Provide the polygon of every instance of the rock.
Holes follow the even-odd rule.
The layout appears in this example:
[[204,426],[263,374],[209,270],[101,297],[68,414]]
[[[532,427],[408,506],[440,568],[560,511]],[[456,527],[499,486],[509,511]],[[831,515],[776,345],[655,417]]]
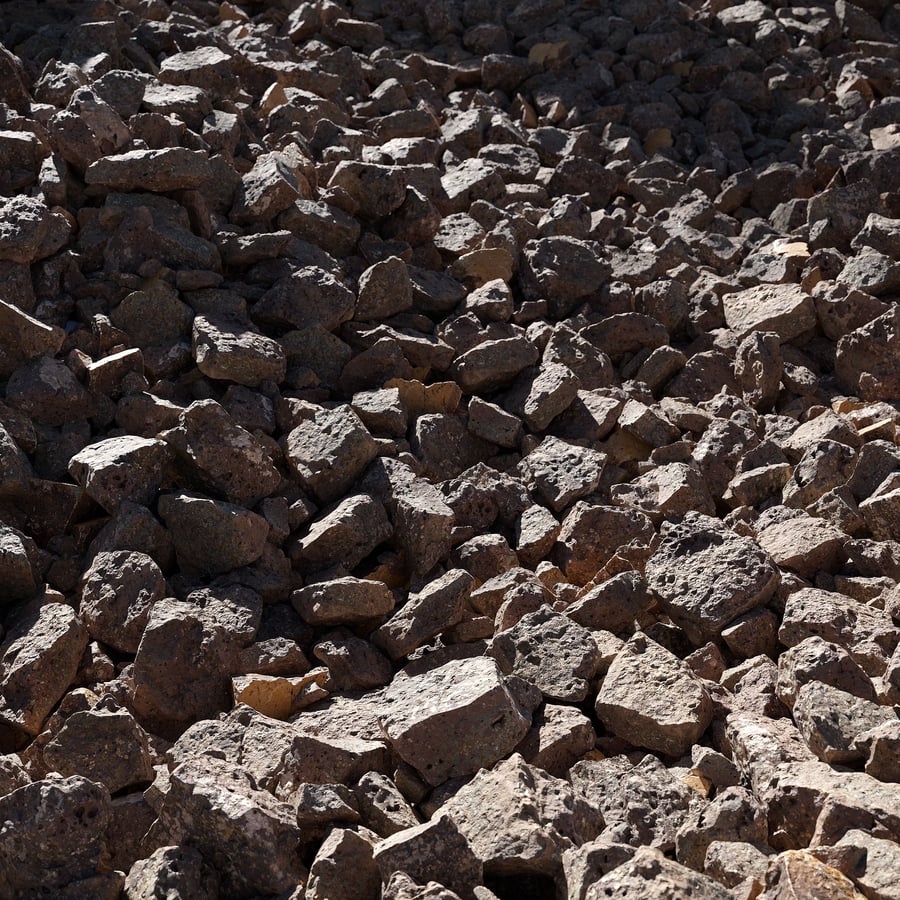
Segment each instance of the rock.
[[596,644],[586,629],[544,605],[539,610],[526,614],[513,626],[495,636],[489,651],[505,674],[512,674],[536,685],[547,699],[568,702],[580,702],[586,698],[590,681],[599,665],[600,654]]
[[291,596],[291,603],[304,620],[312,625],[357,624],[383,618],[393,610],[395,601],[391,591],[381,581],[365,580],[347,576],[312,584],[294,591]]
[[426,584],[422,590],[409,596],[405,604],[372,635],[372,641],[383,650],[394,660],[401,658],[464,619],[467,601],[475,584],[475,579],[462,569],[452,569],[444,575]]
[[574,764],[594,748],[597,736],[590,720],[575,709],[569,706],[547,703],[534,715],[532,728],[516,749],[527,763],[542,769],[562,779]]
[[713,714],[712,703],[706,690],[685,663],[642,633],[638,633],[628,641],[616,657],[605,676],[595,703],[595,711],[605,727],[628,742],[660,753],[676,756],[686,753],[708,727]]
[[900,381],[897,376],[900,347],[900,313],[896,307],[841,338],[838,342],[835,371],[843,387],[865,400],[892,400],[900,396]]
[[163,192],[196,188],[213,178],[214,174],[206,154],[181,147],[173,147],[161,149],[137,150],[106,156],[91,164],[85,172],[85,182],[90,185],[118,191],[147,190],[157,192]]
[[523,335],[505,338],[485,341],[477,346],[460,354],[453,363],[451,373],[464,392],[472,394],[486,393],[509,384],[521,372],[538,361],[538,350]]
[[385,692],[383,705],[378,715],[379,721],[397,754],[416,769],[427,784],[436,785],[451,777],[473,773],[485,765],[490,765],[513,749],[528,729],[530,720],[519,706],[493,660],[476,658],[451,662],[418,675],[398,674]]
[[215,493],[226,501],[251,508],[262,498],[273,493],[281,483],[281,478],[264,446],[245,429],[235,422],[225,409],[213,400],[194,402],[179,415],[177,426],[162,433],[161,437],[187,465],[197,481],[197,486]]
[[778,662],[779,673],[776,689],[780,699],[789,707],[793,706],[800,688],[810,682],[816,682],[834,687],[865,700],[873,701],[877,699],[874,687],[868,676],[843,647],[814,635],[804,639],[780,655]]
[[646,575],[648,585],[660,599],[669,614],[697,645],[718,634],[722,627],[740,615],[765,603],[774,592],[779,582],[778,571],[769,556],[749,538],[739,537],[709,517],[689,512],[680,524],[664,529],[661,544],[647,562]]
[[725,900],[734,896],[729,890],[717,882],[682,865],[667,859],[657,850],[650,848],[640,848],[630,861],[624,863],[605,875],[589,888],[585,895],[585,900],[592,900],[606,896],[652,900],[681,896],[689,896],[706,900]]
[[377,453],[377,444],[358,417],[348,405],[332,410],[321,410],[314,419],[305,421],[287,435],[284,446],[286,459],[303,487],[321,502],[329,502],[343,496]]
[[853,745],[857,734],[889,721],[896,721],[896,717],[892,711],[873,702],[845,692],[836,687],[816,681],[809,681],[798,689],[793,708],[793,716],[798,728],[811,750],[824,762],[842,764],[862,759],[862,751]]
[[79,614],[91,637],[120,652],[136,653],[151,607],[165,597],[166,586],[162,573],[156,563],[146,554],[133,551],[98,552],[83,579]]
[[380,874],[374,861],[372,843],[360,834],[348,828],[335,828],[326,838],[311,865],[305,895],[311,900],[365,900],[379,891],[381,882]]
[[796,285],[761,285],[740,292],[724,294],[723,304],[727,325],[743,339],[753,332],[774,332],[783,342],[792,340],[815,326],[816,320],[812,298]]
[[452,819],[447,816],[439,816],[430,822],[403,830],[377,843],[374,848],[374,858],[380,872],[383,885],[389,883],[394,872],[403,872],[420,881],[429,881],[432,877],[440,879],[441,885],[447,885],[463,899],[474,897],[473,890],[482,881],[483,873],[482,861],[475,853]]
[[284,380],[286,369],[286,359],[284,351],[278,342],[255,332],[238,320],[220,315],[205,314],[196,316],[193,323],[193,352],[197,366],[203,374],[213,379],[228,380],[254,388],[264,381],[279,383]]
[[43,356],[19,368],[9,377],[6,388],[6,398],[9,404],[32,418],[35,423],[51,426],[60,426],[73,420],[91,415],[94,409],[94,400],[63,362]]
[[603,825],[601,817],[567,782],[554,778],[527,764],[517,753],[490,771],[482,771],[440,808],[439,816],[451,818],[483,864],[486,874],[505,876],[536,874],[553,875],[560,871],[563,851],[594,838]]
[[0,798],[0,813],[3,823],[2,836],[9,839],[0,842],[0,890],[8,896],[35,896],[42,892],[64,896],[67,886],[99,873],[106,842],[106,831],[110,815],[110,797],[106,788],[80,776],[66,778],[51,778],[33,782]]
[[353,318],[356,302],[354,295],[335,274],[318,265],[300,267],[277,281],[254,306],[252,312],[253,320],[264,325],[302,329],[320,327],[332,333],[343,323]]
[[88,642],[88,632],[73,609],[64,603],[54,601],[40,606],[35,600],[12,624],[0,648],[0,728],[7,733],[11,732],[18,743],[19,735],[33,737],[41,731],[45,719],[72,684]]
[[163,481],[165,469],[170,455],[161,440],[125,435],[117,438],[110,438],[88,446],[73,456],[68,467],[70,473],[84,488],[87,494],[109,512],[115,515],[124,500],[146,506],[153,502]]
[[14,603],[30,599],[39,588],[39,549],[33,540],[18,530],[5,525],[0,525],[0,570],[3,580],[3,598],[5,603]]
[[269,524],[264,518],[238,505],[215,500],[198,493],[183,491],[160,496],[159,513],[171,534],[180,565],[188,570],[213,575],[229,571],[254,562],[263,554],[269,532]]
[[861,872],[853,871],[853,881],[865,896],[886,900],[896,893],[894,873],[900,860],[898,848],[895,842],[874,837],[859,829],[851,829],[837,842],[836,847],[858,848],[864,851],[864,859]]
[[321,517],[313,522],[306,534],[291,544],[288,549],[290,557],[301,571],[312,572],[323,570],[339,564],[351,570],[393,533],[383,506],[369,494],[350,494]]
[[386,837],[409,828],[415,827],[420,824],[417,815],[391,779],[376,772],[370,772],[362,777],[354,790],[362,818],[365,824],[382,837]]
[[152,833],[159,840],[196,848],[219,877],[219,896],[236,897],[253,893],[276,893],[293,888],[306,878],[307,873],[299,855],[302,836],[293,808],[257,787],[251,775],[239,766],[209,757],[199,757],[175,767],[169,774]]
[[107,710],[95,709],[75,712],[68,717],[42,750],[44,762],[50,769],[64,776],[79,775],[104,785],[111,793],[117,793],[127,787],[139,786],[154,780],[147,735],[127,710]]
[[68,240],[71,226],[68,220],[57,212],[53,212],[37,198],[18,195],[0,200],[0,260],[29,264],[50,256],[60,249]]
[[215,874],[204,861],[203,856],[196,848],[183,846],[159,847],[147,857],[136,862],[132,867],[125,881],[125,895],[131,900],[153,900],[170,892],[196,897],[200,900],[212,900],[218,893],[218,880]]
[[846,540],[846,535],[826,520],[803,516],[799,516],[769,526],[758,533],[757,542],[776,564],[810,580],[820,571],[836,571],[841,564],[843,544]]
[[560,513],[574,502],[592,493],[600,482],[608,458],[602,452],[589,448],[576,446],[548,435],[520,464],[519,468],[529,488],[556,513]]
[[404,312],[413,305],[412,285],[406,265],[399,257],[392,256],[371,266],[360,276],[358,296],[354,318],[364,321],[374,321]]
[[849,900],[859,900],[863,895],[856,891],[852,881],[836,869],[821,862],[809,852],[804,850],[789,850],[780,854],[770,862],[766,877],[766,890],[759,896],[765,900],[780,900],[800,896],[813,896],[817,894],[845,898]]

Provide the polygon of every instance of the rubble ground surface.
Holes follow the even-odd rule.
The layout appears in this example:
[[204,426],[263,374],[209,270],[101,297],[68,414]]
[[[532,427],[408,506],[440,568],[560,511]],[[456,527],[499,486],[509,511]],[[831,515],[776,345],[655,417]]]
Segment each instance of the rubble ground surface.
[[515,900],[900,898],[900,5],[889,0],[837,0],[803,6],[784,0],[9,0],[0,5],[0,900],[52,897],[100,900]]

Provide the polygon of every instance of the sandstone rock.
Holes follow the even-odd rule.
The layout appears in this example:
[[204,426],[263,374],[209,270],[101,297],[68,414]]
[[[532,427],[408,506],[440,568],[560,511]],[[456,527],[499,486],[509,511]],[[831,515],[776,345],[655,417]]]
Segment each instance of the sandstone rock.
[[379,721],[397,754],[416,769],[427,784],[438,785],[450,777],[474,773],[482,766],[491,764],[511,750],[526,733],[530,721],[519,706],[493,660],[476,658],[451,662],[415,677],[400,672],[386,691]]
[[615,734],[631,743],[661,753],[676,756],[686,753],[707,728],[712,717],[712,704],[706,689],[683,662],[641,632],[630,639],[616,657],[603,680],[595,705],[596,713],[605,726]]

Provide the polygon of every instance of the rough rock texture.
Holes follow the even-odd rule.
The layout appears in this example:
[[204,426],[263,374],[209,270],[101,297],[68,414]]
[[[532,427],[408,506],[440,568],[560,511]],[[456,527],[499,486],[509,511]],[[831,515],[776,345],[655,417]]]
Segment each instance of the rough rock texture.
[[887,0],[812,3],[647,0],[277,0],[7,0],[0,15],[0,897],[368,900],[373,898],[700,897],[896,897],[900,754],[900,8]]

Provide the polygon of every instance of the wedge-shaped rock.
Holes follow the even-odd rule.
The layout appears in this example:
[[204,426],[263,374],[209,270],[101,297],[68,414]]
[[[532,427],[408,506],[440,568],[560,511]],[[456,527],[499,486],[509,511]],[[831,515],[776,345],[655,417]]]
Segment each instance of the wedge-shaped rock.
[[255,332],[242,322],[234,318],[220,315],[205,314],[196,316],[193,323],[193,354],[198,368],[207,377],[218,380],[228,380],[254,388],[264,381],[279,383],[284,379],[287,365],[285,352],[277,341]]
[[86,447],[73,456],[68,467],[69,472],[84,488],[88,495],[113,515],[125,500],[149,506],[156,498],[170,454],[163,441],[130,435],[122,435],[97,442]]
[[665,610],[697,645],[716,638],[723,627],[742,614],[765,603],[774,592],[779,582],[778,570],[768,555],[751,539],[737,535],[717,520],[699,513],[688,513],[680,524],[663,527],[662,542],[647,562],[646,577],[649,586],[660,599]]
[[742,338],[754,332],[774,332],[783,341],[790,341],[816,325],[815,307],[810,295],[794,284],[762,284],[742,291],[724,295],[722,302],[728,327]]
[[161,192],[196,188],[213,178],[214,170],[211,166],[207,154],[182,147],[169,147],[161,149],[135,150],[103,157],[90,165],[84,175],[87,184],[118,191],[129,191],[133,190]]
[[330,502],[346,494],[356,480],[378,452],[377,443],[358,417],[348,405],[329,410],[324,409],[317,413],[314,419],[305,421],[290,432],[284,440],[285,455],[289,465],[298,478],[302,487],[307,490],[320,502]]
[[354,294],[333,274],[317,266],[305,266],[279,280],[253,307],[252,314],[254,321],[281,327],[303,329],[319,326],[331,332],[353,317],[356,301]]
[[250,774],[240,766],[204,755],[182,763],[168,775],[158,811],[159,817],[149,834],[160,843],[186,845],[196,848],[219,874],[220,897],[233,899],[260,894],[275,894],[292,889],[307,878],[301,855],[302,833],[293,807],[260,789]]
[[451,368],[451,374],[465,393],[476,394],[492,391],[510,384],[520,372],[537,362],[539,355],[537,347],[523,335],[485,341],[459,355]]
[[314,572],[340,564],[351,570],[392,534],[393,530],[383,506],[369,494],[355,494],[349,496],[320,518],[313,522],[306,534],[291,545],[288,552],[295,565],[302,572]]
[[876,701],[877,695],[872,681],[844,648],[835,643],[825,641],[816,634],[804,639],[780,654],[778,658],[778,675],[776,691],[780,699],[789,708],[793,706],[799,691],[805,684],[814,681],[831,686],[865,700]]
[[7,377],[17,368],[32,359],[42,356],[54,357],[59,350],[65,338],[63,329],[43,323],[11,304],[0,299],[0,370]]
[[41,356],[18,368],[9,378],[6,388],[6,401],[12,406],[29,416],[37,424],[59,426],[93,414],[95,410],[94,400],[65,363],[47,356]]
[[715,506],[706,484],[698,469],[684,463],[675,462],[660,466],[626,484],[614,485],[611,490],[611,497],[615,503],[640,509],[657,524],[665,518],[675,518],[693,510],[711,516],[715,514]]
[[347,576],[314,583],[294,591],[291,596],[293,606],[306,622],[312,625],[330,625],[364,623],[385,616],[393,610],[395,601],[391,592],[383,582]]
[[198,493],[182,491],[161,496],[158,505],[160,515],[172,536],[179,563],[186,570],[212,575],[220,574],[255,562],[263,553],[269,533],[269,524],[266,519],[238,505],[215,500]]
[[876,900],[891,900],[900,893],[897,888],[897,874],[900,870],[900,847],[896,842],[876,837],[860,829],[851,829],[837,842],[836,847],[849,847],[861,851],[861,871],[853,871],[854,882],[866,897]]
[[514,625],[494,637],[490,651],[504,673],[516,675],[536,685],[547,699],[575,703],[586,699],[590,682],[600,661],[600,652],[590,632],[572,620],[545,605],[536,611],[526,614]]
[[371,636],[371,640],[394,660],[399,659],[427,642],[446,629],[451,627],[463,619],[466,609],[466,604],[475,582],[473,576],[461,569],[453,569],[427,584],[421,591],[410,595],[401,608]]
[[530,719],[522,710],[511,693],[494,660],[485,657],[454,661],[422,674],[412,676],[400,672],[385,692],[378,718],[385,733],[399,756],[415,768],[428,784],[437,785],[451,777],[471,774],[484,766],[489,766],[511,751],[528,730]]
[[259,500],[275,491],[282,479],[263,445],[245,429],[236,423],[224,408],[213,399],[194,402],[180,414],[177,426],[159,435],[183,460],[192,476],[199,482],[198,486],[216,493],[229,502],[248,507],[254,506]]
[[2,579],[2,600],[4,604],[17,602],[28,599],[34,595],[40,583],[40,559],[37,544],[25,534],[4,524],[0,524],[0,579]]
[[[62,889],[70,884],[95,875],[99,870],[106,843],[106,832],[110,819],[110,796],[106,788],[80,776],[50,778],[31,783],[0,798],[0,895],[8,897],[65,896]],[[93,893],[79,893],[75,891],[73,896],[98,896]]]
[[473,889],[482,883],[483,864],[450,817],[440,816],[430,822],[400,831],[375,845],[374,857],[384,884],[389,884],[394,873],[402,872],[422,883],[438,880],[440,884],[451,889],[464,900],[474,900]]
[[530,765],[536,766],[557,777],[565,777],[571,766],[595,747],[596,735],[592,722],[573,706],[547,703],[534,715],[533,726],[516,749]]
[[489,770],[483,770],[440,808],[439,814],[451,817],[483,864],[487,874],[506,876],[539,874],[553,876],[561,870],[562,854],[568,849],[595,838],[603,826],[602,817],[568,782],[552,777],[539,768],[528,765],[518,753]]
[[863,900],[865,895],[856,890],[853,881],[837,869],[820,860],[813,853],[806,850],[789,850],[780,854],[770,862],[765,876],[766,892],[760,896],[765,900],[778,900],[782,898],[805,897],[833,897],[842,900]]
[[35,605],[22,612],[0,646],[0,732],[12,730],[14,742],[23,734],[33,736],[40,732],[45,719],[73,682],[88,641],[88,633],[73,609],[65,603],[49,603],[43,606]]
[[611,732],[635,745],[668,755],[679,756],[687,753],[709,725],[713,712],[712,703],[708,693],[689,667],[670,652],[640,632],[630,639],[616,656],[605,677],[595,704],[595,710],[600,720]]
[[658,850],[651,848],[640,848],[632,859],[609,872],[587,890],[584,900],[601,900],[608,897],[614,897],[618,900],[667,900],[678,897],[690,897],[694,900],[733,900],[733,893],[717,881],[664,857]]

